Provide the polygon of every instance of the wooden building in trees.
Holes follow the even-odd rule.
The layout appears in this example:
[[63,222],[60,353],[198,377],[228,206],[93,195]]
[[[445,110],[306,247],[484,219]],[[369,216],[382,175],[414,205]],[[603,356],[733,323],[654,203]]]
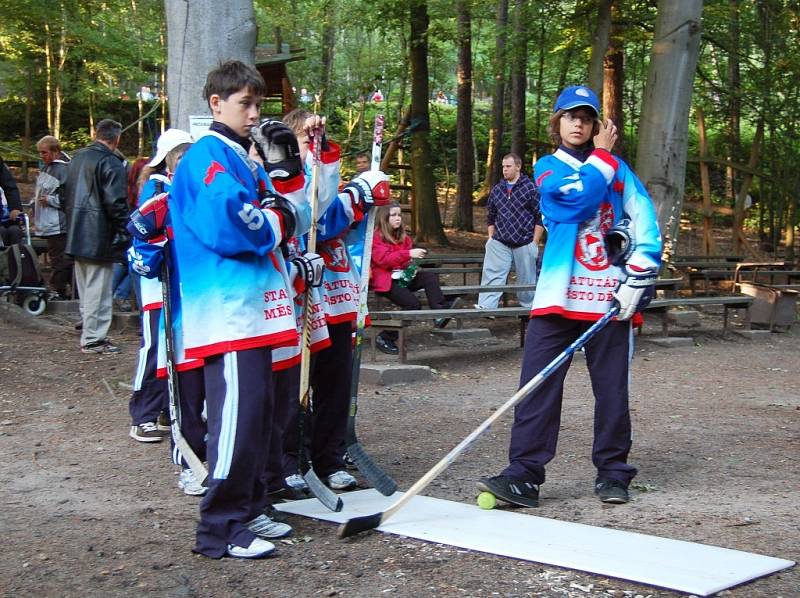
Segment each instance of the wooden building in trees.
[[276,44],[266,44],[255,46],[255,66],[266,82],[267,91],[262,108],[262,114],[267,116],[279,117],[297,107],[297,101],[288,74],[286,66],[289,62],[305,59],[305,49],[291,48],[288,43],[280,43],[280,47]]

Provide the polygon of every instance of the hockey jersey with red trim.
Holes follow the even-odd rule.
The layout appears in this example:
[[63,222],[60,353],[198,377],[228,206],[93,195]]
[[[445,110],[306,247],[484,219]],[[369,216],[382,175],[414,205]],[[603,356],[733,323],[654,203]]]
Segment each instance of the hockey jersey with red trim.
[[174,237],[173,246],[179,270],[184,323],[184,339],[187,357],[199,358],[231,351],[267,346],[295,345],[298,340],[289,282],[284,261],[277,249],[283,237],[294,232],[285,230],[283,221],[274,210],[259,208],[258,198],[267,185],[267,177],[262,167],[251,160],[242,146],[210,130],[187,150],[173,180],[170,197]]
[[[605,150],[595,149],[584,163],[561,149],[538,160],[534,169],[534,179],[539,189],[541,213],[548,233],[541,271],[530,315],[558,314],[571,319],[598,320],[613,304],[613,292],[618,285],[620,270],[608,262],[605,246],[605,236],[608,230],[623,218],[630,218],[636,245],[628,264],[639,268],[656,270],[660,267],[662,244],[655,211],[646,189],[626,163]],[[641,315],[633,323],[641,322]]]

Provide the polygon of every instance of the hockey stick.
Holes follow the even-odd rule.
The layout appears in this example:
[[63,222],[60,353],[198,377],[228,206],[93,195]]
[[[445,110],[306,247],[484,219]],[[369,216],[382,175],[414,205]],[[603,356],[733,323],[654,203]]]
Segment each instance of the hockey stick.
[[381,513],[353,518],[340,525],[337,533],[341,539],[378,527],[419,493],[443,471],[467,448],[491,426],[494,422],[528,395],[610,321],[620,310],[616,305],[597,321],[561,353],[557,356],[467,437],[454,448],[421,478],[401,497]]
[[[312,289],[308,287],[305,294],[305,306],[302,333],[302,343],[300,379],[300,399],[301,411],[299,421],[299,433],[300,439],[298,451],[298,463],[300,471],[311,492],[324,506],[333,511],[338,512],[342,510],[343,504],[342,499],[329,488],[323,484],[314,470],[313,465],[305,447],[305,421],[309,412],[310,386],[310,369],[311,325],[313,305],[313,296]],[[311,226],[308,235],[307,251],[312,253],[316,252],[316,241],[318,210],[318,200],[317,196],[321,151],[321,128],[316,128],[314,132],[312,180],[310,191],[312,205]]]
[[168,385],[170,421],[170,427],[173,440],[177,449],[190,468],[196,480],[204,486],[208,484],[208,472],[204,464],[195,453],[187,442],[180,429],[180,391],[177,379],[175,343],[172,317],[171,300],[170,267],[169,268],[170,253],[169,242],[163,247],[162,284],[162,297],[165,326],[166,361]]
[[[359,305],[352,370],[351,391],[346,436],[347,453],[372,486],[384,495],[391,496],[397,489],[397,483],[375,463],[366,452],[357,438],[355,424],[355,420],[358,408],[358,395],[360,368],[367,312],[367,302],[373,237],[375,225],[375,206],[368,213],[362,258],[359,292]],[[372,151],[371,170],[379,170],[384,121],[383,115],[376,115]]]

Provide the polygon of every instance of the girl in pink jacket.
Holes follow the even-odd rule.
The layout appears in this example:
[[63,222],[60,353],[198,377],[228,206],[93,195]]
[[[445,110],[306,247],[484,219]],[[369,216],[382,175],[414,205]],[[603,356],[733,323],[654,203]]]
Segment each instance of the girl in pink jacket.
[[[451,309],[457,306],[458,298],[449,303],[444,297],[436,275],[414,265],[413,260],[423,258],[426,254],[426,250],[421,248],[413,248],[411,238],[407,235],[403,223],[400,205],[395,202],[390,205],[377,208],[375,233],[373,239],[371,267],[371,288],[379,295],[387,298],[393,303],[407,310],[421,310],[421,303],[415,294],[417,290],[424,288],[430,309]],[[396,343],[398,333],[394,331],[383,331],[377,336],[376,345],[382,352],[395,355],[399,352]],[[450,318],[440,318],[435,321],[436,328],[445,328]]]

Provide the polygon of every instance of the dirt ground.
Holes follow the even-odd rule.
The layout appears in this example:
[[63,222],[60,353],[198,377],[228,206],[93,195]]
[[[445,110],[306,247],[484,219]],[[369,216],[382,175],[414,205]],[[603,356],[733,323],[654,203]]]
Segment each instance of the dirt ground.
[[[1,531],[6,549],[0,553],[0,596],[127,596],[148,594],[168,596],[670,596],[674,593],[628,582],[371,532],[343,542],[336,538],[334,525],[288,516],[295,529],[294,540],[279,544],[277,557],[262,561],[211,560],[191,554],[198,500],[181,494],[166,445],[142,445],[128,438],[127,392],[120,385],[131,381],[139,338],[133,333],[114,337],[124,347],[120,356],[82,356],[71,321],[53,316],[21,320],[16,312],[0,308],[0,450],[5,462],[0,472]],[[703,543],[797,560],[800,416],[798,329],[754,342],[735,336],[721,339],[719,317],[704,315],[701,328],[692,330],[695,346],[666,349],[651,344],[646,334],[637,345],[632,393],[635,440],[632,460],[639,468],[630,505],[605,506],[592,496],[593,469],[590,461],[592,401],[583,357],[577,357],[567,383],[558,456],[549,468],[540,508],[529,510],[534,515]],[[489,322],[495,337],[480,343],[444,343],[420,328],[411,335],[411,361],[431,365],[436,371],[431,382],[385,387],[363,386],[358,435],[367,449],[406,489],[515,391],[521,356],[514,324]],[[428,495],[463,502],[473,502],[477,477],[498,472],[504,465],[511,417],[496,426],[425,491]],[[735,597],[800,596],[800,573],[796,567],[723,593]]]

